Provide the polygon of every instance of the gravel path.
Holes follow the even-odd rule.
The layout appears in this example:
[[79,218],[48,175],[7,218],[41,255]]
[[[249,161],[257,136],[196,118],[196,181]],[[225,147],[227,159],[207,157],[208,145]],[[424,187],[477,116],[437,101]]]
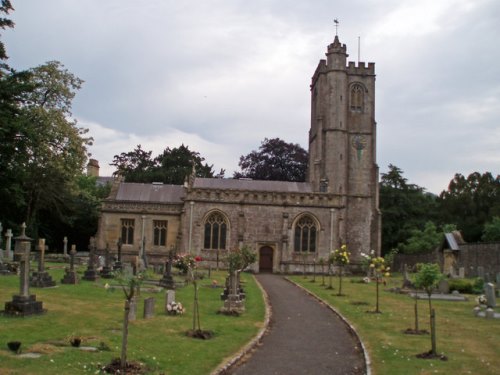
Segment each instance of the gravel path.
[[235,375],[282,375],[365,374],[365,365],[363,353],[359,343],[348,327],[336,314],[302,290],[278,275],[266,274],[261,274],[256,277],[268,294],[272,312],[270,330],[263,338],[261,343],[248,359],[229,373]]

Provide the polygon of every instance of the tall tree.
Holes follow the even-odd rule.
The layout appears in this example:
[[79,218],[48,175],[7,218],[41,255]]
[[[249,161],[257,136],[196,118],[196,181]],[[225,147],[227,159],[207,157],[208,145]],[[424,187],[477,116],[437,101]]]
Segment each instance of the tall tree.
[[139,144],[133,151],[114,156],[113,162],[110,164],[117,168],[115,173],[124,177],[126,182],[140,182],[144,183],[159,182],[181,185],[194,169],[196,177],[214,177],[213,166],[203,162],[206,160],[197,152],[189,150],[189,146],[182,145],[177,148],[172,148],[167,147],[162,153],[153,159],[151,157],[152,151],[144,151]]
[[[86,148],[91,142],[91,138],[85,138],[86,129],[76,127],[76,120],[71,118],[71,104],[76,92],[81,86],[82,81],[64,68],[59,62],[52,61],[29,70],[24,76],[22,83],[30,86],[19,94],[19,101],[10,113],[6,114],[6,125],[0,134],[2,146],[2,158],[0,163],[10,186],[6,187],[2,180],[3,191],[10,195],[10,203],[14,197],[19,199],[12,203],[16,212],[22,213],[23,217],[15,219],[26,221],[33,236],[37,234],[38,221],[37,216],[41,209],[61,213],[63,209],[66,192],[74,189],[76,179],[82,172],[86,159]],[[14,82],[14,75],[11,75],[10,89],[20,80]]]
[[242,171],[234,173],[234,178],[250,178],[260,180],[291,181],[300,182],[305,182],[308,162],[308,152],[298,144],[288,143],[278,138],[269,139],[265,138],[258,151],[254,150],[250,154],[240,157],[239,165]]
[[423,230],[426,222],[430,220],[435,220],[436,197],[431,194],[425,192],[425,189],[414,184],[409,184],[403,174],[403,170],[389,163],[388,172],[381,175],[380,190],[380,208],[382,212],[382,247],[383,253],[387,253],[392,249],[397,247],[399,243],[403,243],[412,235],[412,231],[417,230]]
[[441,193],[438,201],[443,222],[455,223],[457,227],[462,233],[465,240],[469,242],[475,242],[480,241],[484,226],[487,222],[492,221],[493,216],[500,216],[500,174],[495,177],[489,172],[482,173],[476,172],[472,172],[467,178],[460,174],[456,174],[448,186],[448,190]]
[[[8,15],[14,9],[11,4],[10,0],[2,0],[0,3],[0,14]],[[9,19],[4,17],[0,17],[0,29],[13,28],[15,23]],[[6,49],[4,44],[0,39],[0,60],[6,60],[7,56]],[[6,68],[5,63],[2,63],[2,68]]]

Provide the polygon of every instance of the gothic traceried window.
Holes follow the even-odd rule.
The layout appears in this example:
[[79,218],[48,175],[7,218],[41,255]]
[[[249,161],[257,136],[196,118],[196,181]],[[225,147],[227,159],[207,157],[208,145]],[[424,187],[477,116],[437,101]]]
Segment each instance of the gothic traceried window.
[[226,245],[227,227],[228,227],[227,222],[225,218],[222,214],[218,212],[214,212],[208,216],[205,222],[204,245],[204,249],[225,249]]
[[168,222],[165,220],[153,220],[153,240],[154,246],[166,246],[167,230],[168,226]]
[[123,244],[133,244],[134,238],[134,225],[135,223],[134,219],[121,219],[121,239]]
[[294,252],[316,252],[317,234],[318,229],[314,220],[310,216],[306,215],[299,219],[295,226],[294,233]]
[[350,95],[350,107],[351,111],[358,112],[363,112],[364,104],[364,89],[362,85],[358,84],[354,84],[351,88]]

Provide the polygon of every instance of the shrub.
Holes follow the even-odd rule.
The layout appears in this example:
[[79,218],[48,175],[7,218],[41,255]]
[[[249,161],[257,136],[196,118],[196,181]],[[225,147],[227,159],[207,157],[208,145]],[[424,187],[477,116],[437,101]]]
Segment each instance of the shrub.
[[450,279],[449,284],[450,290],[456,290],[461,293],[468,294],[478,294],[482,293],[483,289],[484,283],[483,279],[479,278],[473,279]]

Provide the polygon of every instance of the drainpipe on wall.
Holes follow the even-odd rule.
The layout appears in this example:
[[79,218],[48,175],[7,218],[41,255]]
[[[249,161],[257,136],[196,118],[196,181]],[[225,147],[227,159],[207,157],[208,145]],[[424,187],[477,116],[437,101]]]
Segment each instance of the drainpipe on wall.
[[335,210],[336,209],[332,208],[330,210],[331,217],[330,228],[330,246],[329,251],[331,251],[333,250],[333,246],[334,228],[334,220]]
[[141,250],[140,259],[142,259],[146,267],[147,267],[147,262],[145,254],[145,225],[146,215],[142,215],[142,227],[141,246]]
[[193,211],[194,203],[192,200],[190,203],[190,215],[189,230],[188,249],[188,253],[191,254],[192,248],[192,239],[193,221]]

